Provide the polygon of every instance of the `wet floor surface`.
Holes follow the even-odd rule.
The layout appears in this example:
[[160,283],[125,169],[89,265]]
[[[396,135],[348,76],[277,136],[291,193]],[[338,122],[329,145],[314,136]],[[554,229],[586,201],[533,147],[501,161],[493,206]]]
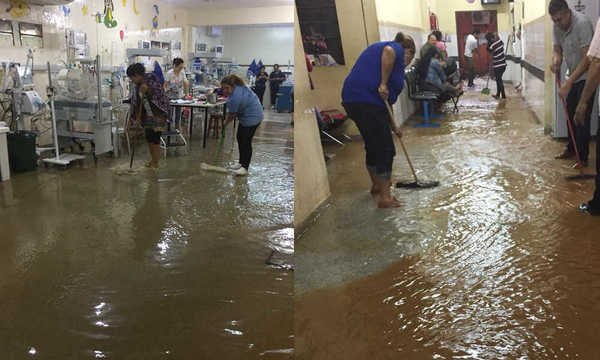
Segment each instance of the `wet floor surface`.
[[[565,145],[551,139],[516,94],[501,104],[475,90],[461,99],[460,114],[445,116],[439,129],[421,129],[405,126],[405,143],[421,179],[441,181],[439,188],[425,190],[393,190],[403,207],[393,210],[380,210],[368,192],[369,180],[364,167],[364,154],[360,140],[343,148],[330,147],[326,150],[337,155],[328,165],[333,195],[314,225],[296,242],[296,346],[299,359],[598,359],[597,344],[600,320],[600,220],[578,212],[577,205],[592,198],[593,182],[566,182],[563,176],[573,174],[568,162],[552,159]],[[399,146],[394,165],[394,179],[410,180],[411,174]]]
[[[111,168],[128,163],[126,154],[119,160],[101,159],[96,169],[89,158],[83,166],[74,166],[68,170],[40,169],[36,172],[14,176],[11,181],[0,184],[0,359],[290,359],[293,355],[293,270],[265,264],[273,250],[281,260],[293,256],[293,148],[289,114],[270,113],[255,135],[253,161],[248,179],[200,171],[200,162],[214,162],[216,139],[209,140],[207,148],[202,150],[200,138],[194,138],[189,154],[171,154],[158,172],[143,170],[133,175],[118,176]],[[237,148],[232,153],[230,136],[225,140],[223,162],[237,160]],[[139,167],[148,156],[142,151],[133,168]]]

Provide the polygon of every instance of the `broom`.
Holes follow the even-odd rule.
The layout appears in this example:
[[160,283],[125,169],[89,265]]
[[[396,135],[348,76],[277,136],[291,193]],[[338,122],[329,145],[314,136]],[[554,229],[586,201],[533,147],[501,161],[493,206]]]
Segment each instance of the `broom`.
[[[398,136],[400,143],[414,178],[414,181],[401,181],[396,183],[396,188],[415,188],[419,189],[424,188],[431,188],[439,186],[439,181],[421,181],[418,179],[415,171],[405,146],[401,138]],[[386,105],[390,118],[390,122],[394,128],[394,120],[392,108],[387,100],[385,100]]]
[[221,138],[220,138],[214,163],[216,165],[211,165],[203,162],[200,166],[201,169],[207,171],[211,171],[221,173],[225,173],[225,174],[229,173],[229,170],[223,167],[216,166],[217,162],[218,163],[223,144],[225,136],[225,132],[227,124],[223,126]]
[[[561,97],[562,102],[564,111],[567,118],[567,122],[569,133],[575,152],[577,163],[581,168],[579,174],[575,175],[567,176],[566,179],[567,181],[574,180],[580,180],[595,179],[596,175],[589,174],[585,174],[583,168],[577,144],[575,139],[573,126],[571,118],[569,114],[567,105],[565,99]],[[561,86],[561,82],[560,77],[558,71],[556,74],[556,78],[559,90]]]
[[480,92],[484,95],[490,95],[491,91],[489,88],[489,84],[491,71],[491,63],[490,66],[488,70],[488,73],[486,87]]

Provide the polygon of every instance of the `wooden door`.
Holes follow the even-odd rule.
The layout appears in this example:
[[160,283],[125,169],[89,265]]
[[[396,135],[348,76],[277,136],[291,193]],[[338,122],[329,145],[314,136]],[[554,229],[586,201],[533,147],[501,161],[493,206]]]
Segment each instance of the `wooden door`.
[[463,70],[465,65],[464,52],[467,34],[471,34],[477,27],[481,32],[480,38],[479,55],[474,55],[475,68],[475,72],[479,75],[487,74],[491,60],[491,56],[487,51],[487,44],[485,38],[485,33],[490,32],[497,33],[498,29],[497,15],[497,11],[493,10],[487,10],[483,11],[460,11],[455,13],[456,19],[459,56],[460,65]]

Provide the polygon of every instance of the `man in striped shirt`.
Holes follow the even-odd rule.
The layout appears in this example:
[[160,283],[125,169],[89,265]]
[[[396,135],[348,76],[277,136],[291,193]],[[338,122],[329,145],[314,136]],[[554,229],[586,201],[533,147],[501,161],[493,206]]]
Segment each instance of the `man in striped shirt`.
[[497,87],[497,92],[493,97],[497,99],[501,98],[506,100],[505,90],[502,78],[507,66],[505,58],[504,45],[502,41],[496,34],[492,33],[486,34],[486,38],[488,42],[488,51],[492,54],[493,58],[493,70],[494,70]]

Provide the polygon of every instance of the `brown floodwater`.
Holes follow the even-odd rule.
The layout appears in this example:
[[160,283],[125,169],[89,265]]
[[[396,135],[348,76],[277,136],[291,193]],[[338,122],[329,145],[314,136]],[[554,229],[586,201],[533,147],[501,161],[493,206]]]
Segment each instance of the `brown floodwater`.
[[[405,141],[421,178],[441,181],[439,188],[427,190],[393,190],[404,206],[394,210],[380,210],[368,193],[369,180],[364,168],[364,154],[360,140],[344,147],[328,147],[327,151],[338,155],[328,164],[333,195],[315,223],[296,243],[296,346],[298,359],[597,359],[600,328],[600,219],[578,212],[577,205],[592,198],[593,181],[567,182],[563,177],[572,173],[569,162],[552,159],[565,145],[550,139],[520,98],[513,94],[504,104],[482,96],[476,90],[463,97],[460,114],[445,116],[440,129],[421,129],[405,126]],[[410,180],[410,172],[398,145],[398,154],[394,164],[394,178]]]
[[[274,250],[281,261],[293,256],[293,148],[289,114],[270,114],[255,136],[254,157],[249,178],[239,178],[200,171],[201,161],[215,161],[216,140],[211,138],[206,149],[201,148],[201,138],[193,139],[190,155],[173,153],[157,173],[146,170],[133,175],[119,176],[111,168],[128,163],[126,154],[119,160],[103,158],[96,169],[90,159],[67,170],[39,169],[35,172],[15,175],[9,182],[0,183],[0,359],[284,359],[293,358],[293,271],[264,263]],[[237,150],[232,151],[230,134],[225,143],[224,161],[236,160]],[[139,167],[148,156],[140,145],[135,167]]]

